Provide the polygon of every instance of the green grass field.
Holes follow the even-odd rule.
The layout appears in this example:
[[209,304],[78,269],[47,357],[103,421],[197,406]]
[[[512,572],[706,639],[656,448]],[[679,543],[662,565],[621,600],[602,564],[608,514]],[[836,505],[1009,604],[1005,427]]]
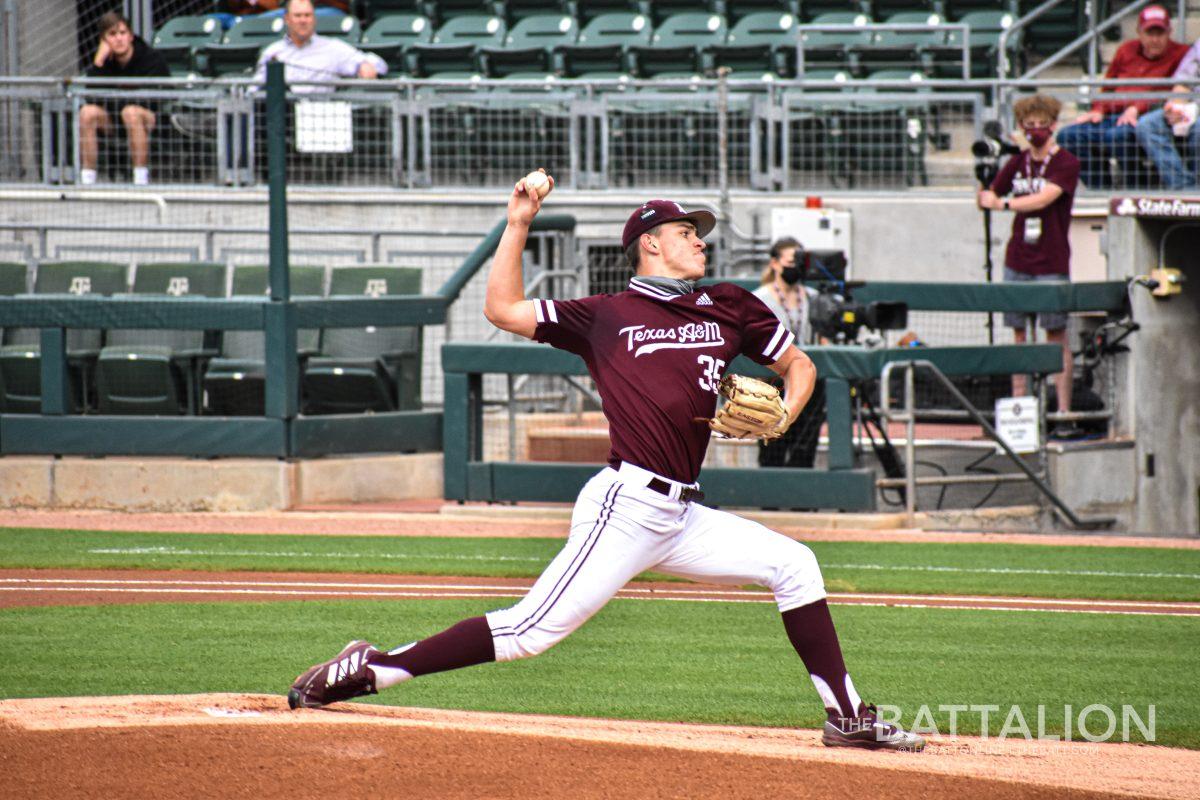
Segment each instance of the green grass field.
[[[392,573],[476,576],[535,577],[562,545],[561,539],[334,537],[266,535],[217,535],[128,533],[11,529],[0,531],[0,568],[114,568]],[[1151,600],[1200,600],[1200,551],[1139,548],[1109,548],[998,544],[944,544],[817,542],[810,544],[820,561],[828,590],[835,592],[887,592]]]
[[[994,705],[988,732],[999,734],[1006,712],[1016,704],[1032,728],[1043,705],[1048,734],[1062,733],[1064,706],[1131,706],[1142,720],[1155,707],[1155,742],[1200,749],[1200,699],[1194,690],[1194,658],[1200,650],[1200,622],[1197,618],[836,606],[834,612],[854,680],[867,700],[897,706],[908,723],[924,704],[940,730],[947,731],[950,705]],[[371,700],[400,705],[757,725],[816,727],[824,713],[771,605],[616,600],[563,644],[537,659],[425,677]],[[171,604],[7,609],[0,612],[0,697],[236,691],[282,694],[297,673],[357,637],[393,647],[507,602],[497,600],[383,600],[253,604]],[[0,566],[357,572],[535,576],[562,540],[199,535],[0,530]],[[1196,551],[975,544],[821,543],[814,544],[831,591],[901,592],[1200,600],[1200,555]],[[979,713],[958,713],[959,732],[980,732]]]

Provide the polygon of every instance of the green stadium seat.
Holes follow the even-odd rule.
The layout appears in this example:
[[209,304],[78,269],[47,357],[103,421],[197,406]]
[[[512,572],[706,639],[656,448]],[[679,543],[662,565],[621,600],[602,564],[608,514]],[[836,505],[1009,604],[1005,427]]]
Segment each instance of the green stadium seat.
[[798,17],[794,14],[771,11],[746,15],[739,20],[729,32],[726,43],[708,48],[713,67],[727,67],[734,73],[784,74],[788,60],[787,51],[794,51],[796,46]]
[[[199,406],[199,379],[204,361],[216,354],[217,332],[163,329],[119,329],[108,331],[97,365],[97,399],[100,412],[106,414],[140,414],[173,415],[196,412]],[[226,297],[226,266],[213,262],[139,263],[134,272],[133,295],[162,296],[166,314],[170,298],[181,297]]]
[[849,14],[854,15],[863,14],[869,17],[871,13],[870,0],[800,0],[801,14],[803,19],[814,22],[824,14]]
[[237,18],[237,22],[227,31],[222,42],[205,44],[202,52],[207,60],[208,74],[218,77],[254,71],[261,49],[282,37],[285,32],[284,20],[281,16],[265,17],[248,16]]
[[519,21],[509,33],[501,46],[483,46],[478,49],[479,65],[484,74],[493,77],[502,77],[519,72],[552,71],[552,54],[555,46],[575,44],[579,33],[578,26],[572,17],[559,14],[529,16]]
[[902,81],[908,84],[908,87],[900,87],[880,89],[861,87],[858,91],[872,91],[893,92],[916,91],[922,88],[921,84],[928,79],[924,73],[918,70],[904,69],[885,69],[871,72],[865,78],[869,81]]
[[592,72],[585,72],[572,78],[564,79],[568,84],[573,80],[596,82],[600,81],[607,82],[615,81],[617,83],[610,85],[603,85],[594,87],[596,92],[600,93],[609,92],[622,92],[628,89],[633,78],[628,72],[608,71],[596,71]]
[[[801,16],[801,5],[800,0],[748,0],[741,2],[735,0],[731,2],[727,1],[723,5],[723,12],[730,24],[735,26],[743,18],[751,15],[769,13],[777,15],[784,14],[791,14],[799,20]],[[721,11],[717,6],[713,9]]]
[[502,18],[492,15],[467,15],[453,18],[439,28],[430,42],[410,44],[405,53],[409,73],[427,77],[439,73],[452,72],[477,73],[477,48],[482,47],[496,47],[503,43],[507,30]]
[[581,25],[586,27],[589,22],[602,15],[613,13],[630,14],[645,14],[645,3],[640,0],[571,0],[568,10],[578,19]]
[[368,27],[381,18],[392,15],[411,15],[429,17],[428,4],[425,0],[359,0],[358,6],[359,16]]
[[[1024,43],[1027,50],[1037,54],[1048,55],[1059,50],[1087,30],[1088,18],[1083,3],[1063,3],[1050,9],[1031,26],[1024,30]],[[1014,0],[1010,0],[1004,7],[1018,16],[1030,13],[1039,3],[1021,0],[1014,9]],[[1087,48],[1079,48],[1078,56],[1080,65],[1085,65]],[[964,14],[973,9],[954,4],[956,14]],[[1120,38],[1119,25],[1106,32],[1116,37]],[[1101,11],[1100,18],[1104,17],[1109,12]]]
[[442,25],[457,17],[483,15],[497,15],[496,3],[489,0],[430,0],[426,6],[428,15],[435,18]]
[[27,293],[30,288],[28,279],[29,275],[28,265],[24,262],[0,262],[0,295],[9,296]]
[[[41,408],[40,331],[35,329],[15,329],[6,332],[5,345],[0,350],[0,412],[38,414]],[[42,262],[36,266],[33,278],[33,293],[41,295],[110,295],[127,291],[129,265],[120,263],[69,261],[65,262]],[[90,385],[102,339],[101,331],[96,329],[72,329],[67,331],[66,343],[70,392],[74,412],[86,410],[91,406]]]
[[[321,355],[309,359],[303,372],[302,387],[305,414],[318,414],[377,412],[420,409],[422,334],[420,326],[388,327],[364,328],[328,328],[323,331]],[[373,265],[334,268],[331,274],[330,296],[358,296],[411,295],[420,293],[422,272],[420,268]]]
[[656,27],[662,24],[668,17],[685,13],[702,13],[723,14],[721,6],[727,4],[714,0],[654,0],[647,0],[645,8],[653,23]]
[[[975,11],[1004,11],[1017,14],[1020,6],[1019,0],[943,0],[945,7],[945,13],[952,19],[956,20],[968,13]],[[1030,9],[1040,3],[1028,3]],[[1071,6],[1076,4],[1065,4]]]
[[316,17],[316,32],[321,36],[338,39],[357,46],[361,38],[362,32],[360,24],[356,17],[348,14],[340,16],[333,14],[323,14]]
[[510,25],[514,25],[518,21],[530,16],[548,14],[570,14],[568,3],[561,0],[508,0],[498,4],[498,11],[505,15]]
[[[957,21],[970,26],[968,45],[971,59],[971,76],[977,78],[994,76],[996,72],[1000,37],[1003,31],[1011,27],[1017,18],[1010,12],[1001,10],[981,10],[966,13]],[[950,30],[943,47],[932,50],[933,68],[937,75],[943,77],[960,77],[962,73],[961,30]],[[1008,42],[1010,59],[1015,59],[1021,50],[1023,32],[1019,32]]]
[[602,14],[590,20],[579,33],[579,37],[574,45],[559,45],[555,50],[559,70],[565,75],[576,76],[594,72],[625,73],[627,48],[637,45],[649,45],[653,31],[647,16],[632,12],[622,11]]
[[874,19],[881,20],[886,19],[897,13],[904,12],[912,12],[937,13],[944,16],[944,0],[869,0],[869,7],[868,11]]
[[389,66],[389,71],[404,72],[407,68],[404,58],[404,52],[410,45],[431,42],[433,35],[433,26],[427,16],[414,14],[392,14],[375,20],[363,34],[359,46],[362,50],[374,53],[384,60]]
[[672,15],[656,28],[649,44],[629,46],[630,63],[635,73],[643,77],[652,77],[667,72],[690,72],[703,73],[708,69],[701,54],[707,49],[725,42],[727,35],[726,21],[721,15],[697,12]]
[[[801,39],[803,43],[805,73],[812,67],[823,69],[847,69],[850,62],[849,53],[852,48],[870,43],[871,35],[865,28],[862,32],[852,31],[801,31]],[[864,14],[851,12],[829,12],[818,16],[811,21],[815,25],[843,25],[864,26],[870,23],[870,18]],[[793,68],[793,64],[789,64],[789,69]]]
[[[261,416],[264,411],[265,381],[265,342],[262,330],[225,331],[222,338],[221,356],[211,360],[205,370],[203,379],[204,407],[207,413],[232,416]],[[232,297],[261,297],[269,294],[268,267],[259,265],[240,265],[234,268],[232,283]],[[320,297],[324,296],[325,268],[317,266],[291,266],[289,280],[292,297]],[[320,333],[319,329],[302,329],[297,332],[297,352],[302,361],[319,351]]]
[[[943,46],[946,39],[946,30],[906,30],[876,30],[867,42],[855,45],[851,49],[852,62],[858,71],[869,72],[884,70],[921,70],[925,68],[924,55]],[[926,11],[908,11],[895,13],[884,21],[888,24],[915,25],[941,25],[945,22],[940,15]]]
[[[503,80],[517,82],[539,82],[545,90],[550,91],[561,85],[561,79],[555,72],[514,72],[503,76]],[[503,88],[493,88],[492,92],[505,92],[510,90]],[[521,87],[513,91],[526,92],[530,89],[526,87]]]
[[[0,295],[9,297],[17,295],[26,294],[30,288],[28,284],[28,266],[23,262],[0,262]],[[4,410],[4,399],[7,394],[4,388],[4,373],[0,369],[0,411]],[[0,347],[4,344],[6,337],[5,331],[0,328]]]
[[192,73],[202,73],[207,70],[202,51],[207,45],[218,43],[222,40],[224,33],[222,26],[216,18],[209,16],[178,16],[169,20],[152,37],[152,47],[166,59],[173,76],[185,76]]
[[[907,186],[926,185],[928,181],[925,164],[925,157],[928,141],[928,108],[924,103],[887,102],[856,103],[851,101],[827,112],[827,127],[833,150],[829,155],[833,177],[849,188],[883,188],[900,184]],[[887,70],[871,73],[867,78],[875,80],[902,80],[912,86],[912,91],[918,91],[925,78],[921,73],[909,70]],[[878,90],[868,87],[855,87],[851,81],[848,87],[859,94],[885,92],[893,94],[907,90],[903,89]]]

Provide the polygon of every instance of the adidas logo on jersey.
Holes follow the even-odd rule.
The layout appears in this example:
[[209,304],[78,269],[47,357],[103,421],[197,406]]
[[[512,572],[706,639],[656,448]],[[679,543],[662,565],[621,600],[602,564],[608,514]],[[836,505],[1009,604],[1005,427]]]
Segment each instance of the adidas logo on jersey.
[[695,304],[698,306],[710,306],[715,305],[707,293],[703,293],[697,300]]

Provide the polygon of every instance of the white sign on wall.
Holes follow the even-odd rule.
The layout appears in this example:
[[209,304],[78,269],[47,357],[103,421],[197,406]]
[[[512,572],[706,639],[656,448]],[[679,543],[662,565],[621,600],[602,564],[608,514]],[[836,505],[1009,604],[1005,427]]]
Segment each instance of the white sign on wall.
[[353,151],[352,124],[352,110],[349,103],[340,101],[298,101],[295,108],[296,150],[303,153],[348,153]]
[[1037,399],[1029,397],[997,398],[995,405],[995,427],[1001,439],[1016,453],[1035,453],[1040,447],[1040,431]]

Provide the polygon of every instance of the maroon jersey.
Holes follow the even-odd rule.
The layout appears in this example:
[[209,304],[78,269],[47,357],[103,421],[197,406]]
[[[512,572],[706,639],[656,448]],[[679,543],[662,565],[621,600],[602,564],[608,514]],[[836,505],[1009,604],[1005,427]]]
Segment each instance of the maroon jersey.
[[732,283],[707,286],[685,295],[673,295],[634,278],[625,292],[568,300],[534,300],[537,323],[534,339],[582,356],[597,387],[609,425],[611,445],[610,462],[624,461],[686,484],[696,481],[710,438],[710,428],[694,418],[711,418],[715,413],[718,383],[728,364],[740,353],[765,366],[777,362],[795,338],[757,297]]
[[[1069,231],[1073,201],[1080,171],[1080,162],[1072,153],[1060,148],[1044,161],[1034,161],[1028,151],[1013,155],[1001,169],[991,188],[1000,197],[1012,192],[1014,198],[1039,193],[1048,182],[1059,186],[1064,193],[1046,208],[1030,213],[1017,212],[1014,218],[1011,237],[1007,246],[1005,264],[1015,271],[1035,275],[1068,275],[1070,258]],[[1031,242],[1026,238],[1026,223],[1031,217],[1040,220],[1041,234]]]

